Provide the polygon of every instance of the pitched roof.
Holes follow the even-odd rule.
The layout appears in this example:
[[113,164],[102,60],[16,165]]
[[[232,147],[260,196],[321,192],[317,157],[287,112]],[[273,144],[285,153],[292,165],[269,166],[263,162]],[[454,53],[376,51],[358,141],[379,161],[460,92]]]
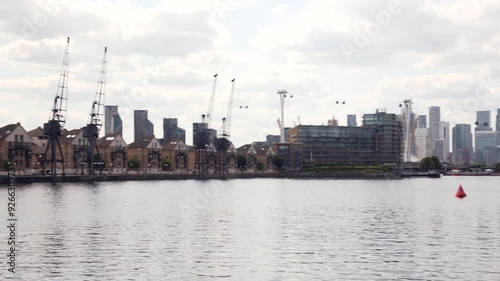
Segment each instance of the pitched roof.
[[169,140],[171,141],[164,141],[163,145],[162,145],[164,149],[174,150],[177,146],[179,143],[183,143],[183,141],[179,138],[175,137],[171,139]]
[[64,143],[70,143],[79,135],[82,130],[83,129],[73,129],[71,130],[65,130],[62,132],[62,136],[60,137],[60,141]]
[[5,126],[1,128],[0,129],[0,140],[2,140],[8,137],[13,130],[18,126],[20,125],[18,124],[10,124]]
[[110,146],[112,142],[116,139],[116,137],[120,136],[120,134],[116,132],[115,133],[111,133],[100,138],[96,140],[96,144],[99,146]]
[[273,149],[272,148],[271,146],[260,146],[262,147],[255,148],[257,152],[258,155],[267,155],[269,153],[269,149]]
[[36,128],[27,132],[27,133],[31,138],[35,138],[40,137],[45,135],[44,132],[43,128],[41,127],[37,127],[39,128]]
[[147,138],[137,141],[134,142],[128,145],[128,148],[147,148],[151,141],[156,140],[156,138],[152,137],[154,138]]

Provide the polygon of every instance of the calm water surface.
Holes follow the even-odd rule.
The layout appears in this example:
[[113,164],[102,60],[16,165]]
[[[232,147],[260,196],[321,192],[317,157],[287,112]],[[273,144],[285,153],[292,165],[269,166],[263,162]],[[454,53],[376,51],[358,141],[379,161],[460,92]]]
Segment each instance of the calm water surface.
[[[18,186],[17,273],[13,275],[7,271],[5,254],[7,250],[7,229],[0,231],[3,258],[0,281],[13,276],[17,280],[336,280],[500,280],[500,177],[446,177],[439,179],[419,179],[384,181],[350,180],[288,180],[258,179],[252,180],[124,182],[89,184],[63,184],[55,187],[41,184]],[[4,224],[7,218],[7,190],[2,186],[0,196],[4,209],[0,216]],[[469,196],[461,200],[453,196],[460,183]]]

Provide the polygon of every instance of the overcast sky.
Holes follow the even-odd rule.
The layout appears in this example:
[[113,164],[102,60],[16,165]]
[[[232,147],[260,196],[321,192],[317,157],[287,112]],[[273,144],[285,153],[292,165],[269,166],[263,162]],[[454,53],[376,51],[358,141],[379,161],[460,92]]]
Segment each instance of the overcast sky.
[[[285,89],[294,96],[286,99],[285,126],[293,126],[300,119],[302,124],[324,124],[335,115],[341,125],[346,125],[346,114],[357,114],[360,125],[362,113],[372,113],[377,108],[384,108],[389,112],[399,113],[399,103],[408,98],[413,99],[416,113],[428,115],[428,106],[441,106],[442,120],[452,123],[475,123],[475,110],[492,110],[492,120],[500,106],[500,67],[498,63],[500,55],[500,1],[437,0],[433,1],[348,0],[282,1],[247,0],[83,1],[52,0],[44,1],[9,0],[2,4],[0,12],[0,66],[1,126],[19,121],[28,131],[46,122],[57,86],[67,36],[71,37],[70,50],[70,68],[67,129],[79,128],[86,124],[95,92],[104,46],[108,47],[106,105],[118,105],[124,124],[124,138],[130,144],[133,140],[133,109],[147,109],[157,137],[163,137],[162,118],[177,117],[181,127],[185,128],[188,144],[192,143],[192,123],[201,121],[200,115],[207,110],[214,74],[219,73],[212,127],[219,130],[227,109],[231,80],[236,77],[231,138],[237,147],[252,141],[265,140],[266,134],[279,134],[277,119],[281,112],[277,90]],[[345,105],[335,103],[344,100]]]

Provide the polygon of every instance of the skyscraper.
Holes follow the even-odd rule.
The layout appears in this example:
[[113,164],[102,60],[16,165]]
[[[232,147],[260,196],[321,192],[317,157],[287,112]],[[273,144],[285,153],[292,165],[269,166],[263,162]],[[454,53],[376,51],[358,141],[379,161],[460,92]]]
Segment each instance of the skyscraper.
[[496,123],[496,131],[499,132],[500,132],[500,107],[498,110],[497,108]]
[[[433,155],[438,157],[441,161],[447,161],[449,152],[450,152],[449,145],[450,141],[449,138],[449,122],[439,122],[438,125],[438,133],[437,138],[434,139],[434,153]],[[437,144],[439,144],[439,148],[436,147]]]
[[491,115],[489,110],[485,110],[487,111],[477,111],[475,132],[476,131],[492,131],[491,124],[491,118],[490,120]]
[[347,116],[347,126],[352,127],[357,127],[356,115],[354,114],[350,114],[348,115]]
[[206,123],[193,123],[193,145],[198,146],[203,143],[207,144],[213,142],[217,137],[217,131],[213,129],[208,129],[208,124]]
[[117,133],[121,135],[122,135],[122,121],[118,112],[118,106],[105,106],[105,135],[107,135],[113,133]]
[[439,139],[440,132],[439,128],[440,116],[440,107],[438,106],[432,106],[430,107],[429,108],[429,140],[431,144],[433,153],[434,156],[438,156],[441,159],[438,155],[439,153],[434,152],[435,144],[435,140]]
[[452,130],[452,134],[453,162],[457,164],[467,163],[471,163],[472,159],[473,151],[472,137],[471,124],[456,124]]
[[427,128],[427,116],[425,115],[418,115],[417,124],[417,128]]
[[182,140],[185,144],[185,130],[182,128],[178,127],[178,122],[177,118],[164,118],[163,121],[163,141],[166,142],[174,138],[178,138]]
[[140,141],[146,138],[149,138],[154,136],[154,124],[149,120],[148,119],[148,111],[146,110],[134,110],[134,142]]

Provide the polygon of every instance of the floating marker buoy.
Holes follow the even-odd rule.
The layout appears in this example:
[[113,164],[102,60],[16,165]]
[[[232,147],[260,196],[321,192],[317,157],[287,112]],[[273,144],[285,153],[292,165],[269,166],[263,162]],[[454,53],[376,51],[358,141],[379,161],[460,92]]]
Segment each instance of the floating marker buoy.
[[467,196],[462,187],[462,185],[460,185],[456,193],[456,197],[459,198],[463,198]]

